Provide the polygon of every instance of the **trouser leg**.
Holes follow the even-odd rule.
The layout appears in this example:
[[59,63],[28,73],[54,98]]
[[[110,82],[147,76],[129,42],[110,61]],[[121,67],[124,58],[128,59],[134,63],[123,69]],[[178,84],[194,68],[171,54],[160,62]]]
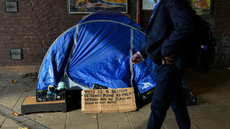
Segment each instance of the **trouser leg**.
[[167,111],[174,97],[176,89],[178,89],[179,85],[180,85],[181,88],[182,75],[185,73],[180,70],[174,65],[170,65],[164,64],[165,65],[160,65],[156,67],[156,71],[157,79],[156,87],[154,93],[153,97],[152,95],[151,108],[151,112],[148,123],[147,128],[148,129],[160,129],[162,124],[164,120],[166,115],[166,111]]
[[175,114],[176,120],[180,129],[189,129],[191,125],[189,116],[185,102],[184,98],[183,97],[183,88],[182,86],[180,87],[176,90],[176,92],[172,102],[170,106],[173,110]]

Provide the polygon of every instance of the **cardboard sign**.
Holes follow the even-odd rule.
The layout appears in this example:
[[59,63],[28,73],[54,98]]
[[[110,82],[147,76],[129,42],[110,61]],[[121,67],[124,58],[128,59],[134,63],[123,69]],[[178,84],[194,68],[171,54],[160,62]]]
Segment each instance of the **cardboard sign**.
[[82,90],[81,97],[82,100],[81,101],[82,111],[84,111],[84,113],[103,113],[122,112],[135,111],[136,109],[135,96],[134,91],[132,87],[128,88],[124,88],[112,89],[90,89]]

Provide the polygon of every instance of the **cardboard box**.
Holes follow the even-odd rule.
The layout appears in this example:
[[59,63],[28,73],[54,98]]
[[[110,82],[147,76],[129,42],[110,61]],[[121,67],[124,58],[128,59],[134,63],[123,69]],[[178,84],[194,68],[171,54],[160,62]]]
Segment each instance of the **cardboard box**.
[[110,89],[90,89],[82,90],[81,97],[82,100],[81,101],[82,111],[84,111],[84,113],[104,113],[123,112],[134,111],[136,110],[135,95],[134,90],[131,86],[130,88],[126,88]]

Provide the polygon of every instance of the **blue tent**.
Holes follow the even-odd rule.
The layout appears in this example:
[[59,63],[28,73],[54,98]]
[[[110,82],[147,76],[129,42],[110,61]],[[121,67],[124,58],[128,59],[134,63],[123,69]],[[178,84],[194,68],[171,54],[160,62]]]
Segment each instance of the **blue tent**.
[[[58,88],[58,83],[64,81],[67,85],[67,89],[91,89],[96,85],[98,85],[114,89],[119,88],[134,87],[135,93],[138,93],[144,96],[153,92],[156,85],[156,76],[154,70],[154,63],[148,58],[143,62],[141,62],[137,65],[131,64],[130,61],[131,56],[145,45],[145,31],[133,21],[121,13],[106,10],[108,11],[101,11],[90,14],[85,17],[77,24],[66,31],[58,37],[50,47],[44,58],[39,71],[38,80],[38,84],[36,89],[37,101],[43,101],[43,96],[47,96],[47,89],[49,85],[54,85]],[[185,90],[185,99],[187,99],[187,105],[192,105],[197,103],[196,99],[189,90],[183,80],[182,82]]]
[[145,31],[143,31],[139,25],[121,13],[105,10],[107,11],[101,11],[90,14],[85,17],[77,24],[63,33],[56,39],[47,52],[41,65],[38,77],[38,81],[37,92],[47,90],[48,85],[53,85],[57,86],[59,81],[67,77],[71,83],[68,83],[70,89],[73,84],[80,86],[82,89],[87,88],[92,88],[96,84],[114,89],[119,88],[134,87],[141,95],[155,88],[156,77],[154,74],[154,64],[148,57],[145,62],[142,62],[138,65],[134,65],[130,63],[131,56],[141,48],[145,43]]

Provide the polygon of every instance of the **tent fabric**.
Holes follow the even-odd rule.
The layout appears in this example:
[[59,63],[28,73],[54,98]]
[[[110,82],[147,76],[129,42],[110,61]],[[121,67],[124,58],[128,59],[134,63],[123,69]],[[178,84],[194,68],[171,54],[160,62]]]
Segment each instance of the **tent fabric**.
[[143,62],[142,62],[137,65],[130,64],[130,59],[133,53],[137,52],[145,43],[145,31],[143,31],[139,25],[121,13],[106,10],[108,11],[101,11],[90,14],[83,19],[76,25],[66,31],[56,39],[47,52],[46,56],[45,56],[39,72],[37,91],[47,90],[48,85],[53,85],[57,86],[59,81],[63,76],[65,74],[73,81],[81,84],[86,87],[91,88],[96,84],[108,87],[113,89],[118,88],[135,87],[141,95],[155,88],[156,77],[154,71],[154,63],[148,58]]

